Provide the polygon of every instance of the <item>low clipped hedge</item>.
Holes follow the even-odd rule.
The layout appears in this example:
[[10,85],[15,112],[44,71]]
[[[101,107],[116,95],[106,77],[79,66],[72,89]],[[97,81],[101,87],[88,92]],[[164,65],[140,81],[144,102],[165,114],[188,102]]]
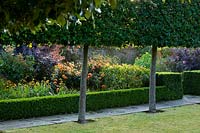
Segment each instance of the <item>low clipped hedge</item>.
[[183,72],[183,79],[182,81],[184,93],[185,94],[200,95],[200,70],[195,70],[193,71],[187,71]]
[[[78,105],[79,95],[77,94],[69,94],[71,95],[53,96],[37,97],[31,98],[13,99],[0,101],[0,120],[18,119],[25,118],[54,115],[59,114],[70,113],[74,113],[78,112]],[[101,109],[116,107],[120,107],[139,104],[148,103],[148,95],[149,89],[147,86],[146,88],[128,89],[108,91],[87,93],[87,111],[93,111]],[[173,88],[167,88],[167,86],[159,86],[161,87],[157,87],[157,101],[177,99],[181,98],[181,96],[180,96],[175,93],[174,92]],[[177,90],[177,93],[179,93],[179,90]]]
[[174,99],[181,98],[183,97],[183,93],[182,82],[181,83],[182,79],[182,73],[172,72],[159,72],[157,73],[156,74],[157,80],[156,82],[157,86],[166,86],[166,88],[167,88],[169,92],[167,93],[170,98],[170,99]]

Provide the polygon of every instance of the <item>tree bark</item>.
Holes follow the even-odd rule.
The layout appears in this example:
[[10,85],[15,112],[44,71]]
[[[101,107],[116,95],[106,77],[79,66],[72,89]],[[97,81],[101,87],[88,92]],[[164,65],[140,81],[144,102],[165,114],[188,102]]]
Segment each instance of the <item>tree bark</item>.
[[78,122],[82,124],[86,123],[85,114],[86,116],[86,98],[87,82],[88,66],[88,46],[86,45],[84,45],[83,52],[82,70],[81,76],[80,89],[79,105],[78,121]]
[[152,59],[151,64],[150,77],[150,81],[149,96],[149,112],[154,113],[156,112],[156,67],[157,51],[157,46],[154,46],[153,44],[152,49]]

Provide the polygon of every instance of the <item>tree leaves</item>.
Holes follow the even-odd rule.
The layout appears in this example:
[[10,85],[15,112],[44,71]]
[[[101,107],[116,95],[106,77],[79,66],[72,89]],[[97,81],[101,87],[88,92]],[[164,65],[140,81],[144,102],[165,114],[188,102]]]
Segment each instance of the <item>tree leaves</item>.
[[[33,29],[34,29],[33,26],[37,26],[39,23],[46,24],[46,19],[50,19],[57,20],[57,24],[63,26],[68,22],[65,20],[69,18],[65,16],[73,15],[80,15],[76,17],[82,17],[79,12],[84,11],[86,11],[84,16],[87,20],[88,19],[92,16],[90,12],[92,12],[97,8],[99,8],[104,1],[105,0],[85,0],[80,2],[80,0],[42,0],[38,1],[32,0],[28,0],[25,2],[22,0],[3,0],[5,1],[1,1],[0,8],[0,16],[1,14],[0,23],[0,30],[5,28],[9,28],[13,30],[17,30],[22,27],[27,27]],[[109,0],[111,4],[112,7],[116,7],[116,0]],[[12,24],[9,23],[12,22]]]
[[112,9],[115,9],[117,6],[117,0],[109,0],[110,6],[111,4]]
[[186,0],[185,0],[183,4],[181,1],[167,0],[166,0],[164,4],[161,1],[157,0],[153,1],[159,6],[153,9],[149,3],[143,3],[141,2],[138,6],[137,16],[138,16],[133,24],[135,28],[132,28],[136,30],[135,39],[135,44],[140,45],[155,45],[159,47],[168,46],[184,46],[191,47],[199,45],[200,46],[199,38],[200,34],[199,29],[200,29],[199,20],[196,13],[199,13],[200,7],[198,6],[198,2],[197,0],[190,3]]

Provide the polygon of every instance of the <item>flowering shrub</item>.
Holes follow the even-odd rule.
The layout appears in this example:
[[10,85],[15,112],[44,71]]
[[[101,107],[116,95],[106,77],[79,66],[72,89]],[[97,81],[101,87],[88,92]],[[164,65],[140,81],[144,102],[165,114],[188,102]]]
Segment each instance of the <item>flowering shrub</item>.
[[149,75],[149,69],[147,69],[143,67],[135,66],[131,65],[127,65],[123,64],[124,65],[118,65],[108,66],[103,68],[101,73],[101,77],[103,78],[102,84],[103,83],[101,87],[103,89],[126,89],[130,88],[146,86],[148,85]]
[[93,57],[89,59],[89,63],[87,64],[89,64],[88,77],[87,76],[88,82],[88,88],[91,90],[98,90],[103,88],[105,89],[104,85],[102,83],[103,78],[101,72],[103,67],[109,66],[111,65],[118,64],[118,60],[115,58],[106,56],[98,55],[97,56],[93,56]]
[[[81,67],[82,66],[78,63],[70,62],[67,62],[63,63],[58,63],[55,67],[54,71],[52,75],[51,84],[52,88],[57,92],[56,89],[57,91],[60,87],[61,86],[65,86],[67,89],[72,90],[74,89],[79,90],[80,86]],[[91,58],[89,60],[88,64],[89,64],[87,80],[88,80],[88,89],[91,90],[98,90],[101,88],[102,84],[102,78],[101,73],[100,73],[103,67],[111,65],[117,62],[113,59],[109,57],[106,57],[98,55]]]
[[[14,55],[10,52],[11,53],[1,53],[0,62],[1,71],[0,76],[3,77],[0,81],[0,94],[1,98],[9,98],[28,97],[60,94],[73,93],[77,93],[80,87],[80,83],[81,69],[80,60],[73,59],[68,58],[64,60],[59,55],[60,51],[60,47],[55,46],[50,48],[46,47],[38,47],[39,51],[34,51],[35,46],[29,47],[29,53],[31,49],[34,55],[30,56],[26,55],[28,53],[18,53]],[[146,74],[138,72],[147,69],[141,68],[137,71],[135,67],[133,72],[128,72],[131,65],[116,65],[119,61],[115,58],[105,56],[97,55],[95,56],[90,56],[88,64],[89,64],[87,80],[88,80],[88,90],[91,91],[113,89],[136,87],[145,86],[144,84],[148,81],[148,75],[146,78],[144,75]],[[16,75],[16,73],[17,78],[9,78]],[[116,75],[116,80],[112,77]],[[116,69],[111,71],[112,67]],[[132,77],[128,75],[135,75]],[[9,63],[4,64],[6,61]],[[76,50],[71,52],[77,52]],[[115,73],[111,72],[115,70]],[[126,72],[127,74],[122,75]],[[126,76],[127,79],[123,78]],[[74,48],[75,50],[79,48]],[[141,73],[143,76],[140,76]],[[131,71],[134,69],[130,69]],[[7,61],[8,59],[10,62]],[[53,54],[53,56],[50,55]]]
[[14,54],[16,55],[21,54],[25,57],[27,56],[31,56],[33,57],[35,61],[34,70],[34,78],[38,80],[43,80],[44,77],[49,79],[51,78],[51,74],[53,71],[54,65],[58,64],[57,63],[62,61],[66,57],[60,56],[60,49],[64,46],[59,45],[45,46],[38,46],[35,42],[31,43],[27,46],[28,45],[20,45],[14,49]]
[[162,48],[158,53],[157,63],[157,67],[156,65],[158,71],[165,71],[180,72],[188,70],[199,70],[200,68],[200,49],[198,48],[172,48],[164,47],[166,48]]
[[52,75],[51,83],[51,87],[55,90],[59,88],[64,85],[69,89],[78,89],[80,85],[80,65],[78,64],[75,65],[75,64],[71,62],[68,62],[64,63],[58,63],[55,67],[54,71]]
[[170,50],[170,55],[165,59],[167,59],[166,62],[165,62],[170,71],[174,71],[181,72],[187,70],[199,70],[200,68],[200,49],[198,48],[194,49],[184,48],[173,48],[171,49]]

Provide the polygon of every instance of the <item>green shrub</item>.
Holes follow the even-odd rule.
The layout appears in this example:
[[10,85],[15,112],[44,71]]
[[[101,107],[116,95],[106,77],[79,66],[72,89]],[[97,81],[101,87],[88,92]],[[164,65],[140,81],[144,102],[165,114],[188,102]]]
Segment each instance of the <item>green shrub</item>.
[[[78,112],[78,107],[79,95],[77,94],[69,94],[71,95],[52,96],[40,97],[28,98],[16,99],[4,100],[0,101],[0,120],[18,119],[25,118],[42,116],[46,116],[58,114],[69,113],[73,113]],[[91,92],[87,94],[87,111],[93,111],[101,109],[117,107],[120,107],[139,104],[148,103],[148,96],[149,88],[145,87],[147,88],[140,88],[120,90],[105,91],[97,92]],[[157,87],[157,101],[166,100],[176,99],[181,98],[175,94],[170,88],[166,88],[165,86],[160,86],[162,87]],[[179,93],[178,91],[177,89],[177,93]]]
[[21,55],[14,56],[10,53],[9,53],[4,52],[0,54],[0,72],[3,76],[9,80],[10,80],[15,83],[20,81],[24,79],[31,79],[34,72],[34,67],[33,69],[34,63],[34,59],[28,55],[25,60],[24,57]]
[[149,52],[145,52],[141,57],[137,57],[135,60],[135,64],[134,65],[140,66],[150,69],[151,61],[151,54]]
[[148,86],[149,74],[149,70],[143,67],[136,66],[132,65],[128,65],[122,64],[124,65],[118,65],[108,66],[102,69],[103,80],[103,84],[105,85],[107,89],[125,89],[139,87]]
[[156,74],[157,78],[156,84],[159,86],[163,86],[163,85],[167,87],[168,91],[172,92],[170,94],[170,99],[176,99],[178,96],[178,98],[182,98],[183,94],[182,84],[181,82],[182,78],[182,74],[181,73],[169,72],[160,72]]
[[[157,72],[160,71],[158,72],[168,71],[168,69],[166,65],[166,53],[161,52],[166,48],[162,48],[161,51],[159,48],[157,54],[156,70]],[[151,55],[149,52],[145,52],[141,57],[137,57],[134,64],[135,65],[147,68],[148,69],[150,69],[151,63],[151,58],[152,60]]]
[[182,81],[184,93],[185,94],[200,95],[200,70],[195,70],[193,71],[187,71],[183,72],[183,83]]

